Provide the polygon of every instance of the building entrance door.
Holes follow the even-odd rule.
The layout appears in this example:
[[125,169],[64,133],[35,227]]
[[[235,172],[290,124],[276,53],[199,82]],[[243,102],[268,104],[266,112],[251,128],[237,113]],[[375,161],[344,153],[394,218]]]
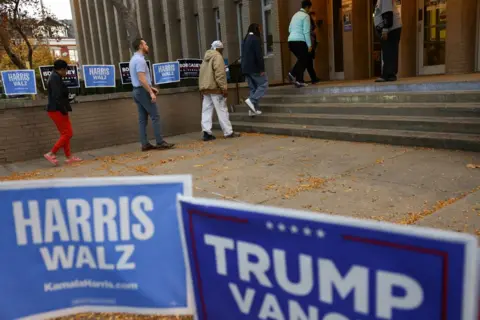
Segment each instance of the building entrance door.
[[431,74],[441,74],[445,73],[446,38],[447,14],[447,0],[418,0],[418,72],[420,75]]
[[343,39],[343,19],[342,0],[328,0],[329,11],[329,15],[331,23],[329,23],[329,28],[330,50],[329,55],[330,59],[330,79],[335,80],[343,80],[344,78]]

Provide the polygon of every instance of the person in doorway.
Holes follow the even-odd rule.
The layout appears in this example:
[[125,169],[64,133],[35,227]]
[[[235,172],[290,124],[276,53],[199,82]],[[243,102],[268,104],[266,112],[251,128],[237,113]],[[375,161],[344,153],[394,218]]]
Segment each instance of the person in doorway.
[[[158,90],[152,86],[151,74],[144,56],[149,53],[149,47],[143,38],[137,38],[132,44],[135,53],[131,59],[129,66],[133,89],[133,98],[137,106],[139,121],[139,130],[140,140],[142,147],[142,151],[159,150],[172,149],[175,145],[166,142],[161,135],[160,120],[156,102]],[[157,145],[150,144],[147,135],[148,116],[151,118]]]
[[70,142],[73,135],[72,127],[69,114],[72,110],[70,103],[68,88],[61,79],[67,75],[68,65],[64,60],[56,60],[54,63],[54,69],[47,82],[48,96],[48,104],[46,108],[49,116],[55,124],[61,136],[54,146],[51,151],[44,155],[45,159],[56,166],[60,163],[59,162],[56,156],[57,152],[61,149],[63,149],[66,158],[65,163],[70,164],[81,161],[83,160],[71,154],[71,146]]
[[313,49],[311,39],[311,20],[309,14],[308,14],[312,7],[312,3],[311,0],[302,0],[302,9],[292,17],[289,28],[289,35],[288,42],[290,51],[296,56],[297,60],[295,65],[288,75],[291,82],[293,82],[298,88],[307,86],[304,81],[304,72],[308,65],[310,59],[311,59],[309,54]]
[[250,90],[250,94],[249,98],[245,100],[246,105],[250,108],[249,113],[250,116],[260,115],[262,113],[259,109],[259,101],[265,94],[268,87],[268,80],[265,71],[265,66],[261,42],[260,25],[255,23],[249,26],[248,31],[243,43],[242,56],[241,62],[242,72],[245,76]]
[[317,28],[316,21],[316,16],[315,12],[309,12],[310,17],[311,29],[311,37],[312,49],[309,55],[310,59],[308,60],[307,69],[311,79],[311,83],[314,84],[318,83],[320,81],[317,76],[315,71],[314,64],[317,46],[318,46],[316,30]]
[[400,38],[401,38],[402,23],[400,14],[394,0],[377,0],[377,3],[375,7],[374,18],[375,29],[381,38],[381,44],[383,63],[382,76],[375,82],[395,81],[397,80]]
[[216,110],[219,122],[224,134],[225,138],[235,138],[241,135],[233,131],[231,123],[229,119],[229,114],[227,106],[228,88],[226,70],[223,55],[224,46],[221,41],[216,40],[212,44],[211,49],[206,52],[205,56],[200,68],[199,83],[199,89],[203,96],[202,113],[202,119],[201,124],[203,132],[203,141],[209,141],[217,139],[212,132],[212,126],[213,110]]

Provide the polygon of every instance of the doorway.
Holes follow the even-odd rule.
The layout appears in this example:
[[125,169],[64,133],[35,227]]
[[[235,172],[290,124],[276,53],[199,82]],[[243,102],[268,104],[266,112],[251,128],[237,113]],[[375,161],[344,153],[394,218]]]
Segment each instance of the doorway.
[[328,0],[329,10],[329,16],[331,19],[329,34],[330,44],[330,50],[329,55],[330,59],[330,80],[344,80],[344,70],[343,37],[344,30],[343,29],[343,19],[342,0]]
[[441,74],[445,73],[446,40],[447,22],[447,0],[418,0],[418,72],[420,75],[437,74]]
[[374,13],[377,2],[377,0],[372,0],[368,3],[370,4],[369,11],[371,14],[369,22],[369,25],[372,26],[369,36],[369,43],[371,44],[369,52],[370,54],[370,65],[369,70],[370,70],[369,74],[370,78],[376,78],[381,77],[382,71],[382,61],[381,46],[380,37],[375,30],[373,21],[374,17]]

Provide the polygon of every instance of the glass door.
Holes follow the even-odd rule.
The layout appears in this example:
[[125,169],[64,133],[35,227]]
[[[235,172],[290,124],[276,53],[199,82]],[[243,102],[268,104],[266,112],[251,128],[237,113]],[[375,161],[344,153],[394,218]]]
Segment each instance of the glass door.
[[418,67],[418,71],[420,75],[427,74],[440,74],[445,73],[446,38],[447,14],[447,0],[419,0],[418,17]]
[[344,80],[343,37],[344,28],[343,23],[343,19],[342,0],[329,0],[329,11],[330,21],[329,25],[330,51],[329,55],[330,57],[330,80]]

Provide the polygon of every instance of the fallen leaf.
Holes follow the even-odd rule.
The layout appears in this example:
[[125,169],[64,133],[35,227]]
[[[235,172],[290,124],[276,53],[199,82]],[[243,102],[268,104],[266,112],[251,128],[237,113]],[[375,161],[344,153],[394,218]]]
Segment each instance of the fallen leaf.
[[466,167],[470,169],[475,169],[480,168],[480,164],[468,164]]

